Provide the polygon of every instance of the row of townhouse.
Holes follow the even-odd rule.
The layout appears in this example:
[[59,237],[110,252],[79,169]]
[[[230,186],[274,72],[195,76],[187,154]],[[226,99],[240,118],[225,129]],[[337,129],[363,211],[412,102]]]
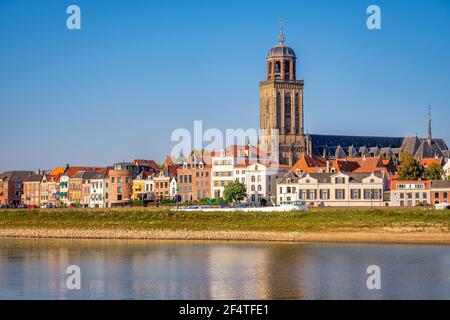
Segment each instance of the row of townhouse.
[[144,172],[156,172],[157,165],[148,166],[141,160],[136,160],[132,163],[118,163],[109,168],[89,167],[72,167],[68,166],[56,169],[50,172],[29,172],[22,182],[22,187],[20,203],[29,206],[49,207],[66,206],[70,205],[75,206],[96,208],[97,207],[104,208],[122,205],[129,203],[132,199],[132,186],[134,179],[139,171]]
[[[37,206],[64,206],[73,205],[85,207],[100,208],[119,206],[138,200],[160,201],[166,199],[188,202],[200,201],[205,198],[223,198],[225,187],[236,180],[246,185],[247,195],[245,201],[252,205],[268,204],[275,205],[290,202],[300,202],[318,206],[408,206],[434,204],[447,201],[450,190],[449,182],[444,180],[434,181],[401,181],[395,180],[397,165],[393,160],[367,156],[330,159],[323,157],[302,156],[293,167],[276,165],[259,158],[257,149],[253,147],[233,145],[217,152],[213,152],[207,156],[192,156],[180,163],[175,163],[168,156],[161,166],[152,160],[139,160],[117,163],[108,168],[86,167],[60,167],[50,172],[12,171],[0,174],[0,204],[23,204]],[[442,163],[446,175],[449,168],[444,165],[443,159],[422,159],[421,163],[425,166],[431,163]]]

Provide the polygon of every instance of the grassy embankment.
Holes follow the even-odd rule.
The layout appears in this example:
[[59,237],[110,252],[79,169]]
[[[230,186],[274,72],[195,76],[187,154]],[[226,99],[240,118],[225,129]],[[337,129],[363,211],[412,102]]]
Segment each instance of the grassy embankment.
[[419,209],[396,209],[392,208],[374,209],[314,209],[307,212],[273,213],[215,212],[177,212],[166,210],[149,210],[132,208],[112,210],[97,209],[93,210],[81,209],[23,210],[0,210],[0,230],[13,229],[38,229],[123,230],[161,230],[216,231],[254,231],[277,232],[372,232],[377,231],[400,232],[450,232],[450,212]]

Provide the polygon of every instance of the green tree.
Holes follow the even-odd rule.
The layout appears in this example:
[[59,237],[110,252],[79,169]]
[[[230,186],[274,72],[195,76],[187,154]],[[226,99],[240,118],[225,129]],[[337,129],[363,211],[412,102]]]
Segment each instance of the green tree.
[[246,186],[243,184],[237,181],[234,182],[229,184],[225,187],[224,192],[224,197],[227,202],[235,201],[239,201],[239,202],[245,198],[246,194]]
[[422,174],[422,170],[421,169],[420,164],[413,156],[406,152],[404,152],[401,156],[401,164],[398,171],[400,180],[416,180],[420,178]]
[[426,168],[425,173],[425,178],[429,180],[441,180],[444,174],[443,169],[440,165],[435,163],[432,163]]

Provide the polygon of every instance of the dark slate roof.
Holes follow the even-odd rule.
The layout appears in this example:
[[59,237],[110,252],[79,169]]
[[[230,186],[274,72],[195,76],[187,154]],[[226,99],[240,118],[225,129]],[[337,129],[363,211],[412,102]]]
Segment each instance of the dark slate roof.
[[321,135],[311,134],[310,137],[312,142],[313,148],[313,153],[316,155],[322,155],[324,147],[335,147],[340,146],[345,149],[351,146],[357,149],[364,147],[370,148],[375,147],[381,148],[386,147],[399,148],[402,144],[403,138],[399,137],[384,137],[362,136],[353,136],[331,135]]
[[[300,176],[290,171],[284,175],[282,179],[278,181],[282,183],[286,183],[286,179],[290,179],[292,184],[298,182],[298,179],[306,177],[308,174],[312,178],[317,179],[321,183],[331,183],[332,177],[340,173],[303,173]],[[342,172],[342,174],[350,177],[350,183],[362,183],[362,180],[372,175],[372,172]],[[373,172],[374,176],[379,178],[383,178],[383,172]]]
[[277,56],[285,56],[296,57],[294,50],[292,48],[282,45],[278,45],[273,47],[269,50],[267,57]]
[[22,181],[27,182],[40,182],[43,176],[43,174],[33,174],[28,176]]
[[436,155],[441,156],[444,150],[448,150],[448,147],[443,139],[433,139],[431,151],[423,150],[423,149],[428,147],[423,144],[428,140],[423,138],[419,138],[415,136],[405,137],[385,137],[363,136],[320,135],[313,134],[309,135],[312,142],[313,148],[313,155],[321,156],[325,153],[335,155],[338,148],[340,147],[348,153],[351,148],[357,150],[360,155],[370,156],[371,154],[378,155],[381,149],[383,153],[387,153],[389,147],[393,153],[407,152],[415,156],[420,148],[421,149],[420,154],[425,155],[421,157],[433,157]]
[[401,150],[404,152],[408,152],[409,154],[414,155],[419,147],[421,143],[420,139],[418,137],[414,136],[409,136],[411,137],[405,137],[403,141],[401,146]]
[[337,174],[335,173],[310,173],[309,176],[313,178],[318,180],[319,183],[330,183],[331,181],[331,176]]
[[336,148],[335,153],[335,158],[345,158],[347,155],[341,146],[340,145]]
[[348,149],[348,156],[351,157],[359,157],[359,153],[358,152],[354,146],[350,146]]
[[70,178],[73,179],[83,179],[83,178],[85,171],[78,171]]
[[5,172],[0,174],[0,176],[1,176],[7,180],[14,183],[15,182],[22,182],[28,177],[35,174],[35,172],[31,171],[7,171]]
[[427,158],[442,157],[444,156],[441,150],[441,149],[435,141],[434,140],[430,146],[430,144],[428,140],[422,140],[420,145],[419,147],[414,154],[415,158]]
[[292,182],[294,182],[298,181],[299,176],[290,170],[282,177],[282,178],[278,180],[278,181],[282,183],[286,183],[287,178],[288,179],[292,180]]
[[431,188],[449,188],[450,190],[450,180],[432,180],[431,183]]

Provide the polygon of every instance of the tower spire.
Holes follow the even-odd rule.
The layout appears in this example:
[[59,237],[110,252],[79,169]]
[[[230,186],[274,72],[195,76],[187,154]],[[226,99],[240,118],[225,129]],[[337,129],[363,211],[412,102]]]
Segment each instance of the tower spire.
[[284,43],[286,39],[285,35],[284,34],[284,22],[282,17],[280,20],[280,32],[278,38],[279,41],[281,45],[284,45]]
[[431,107],[429,104],[428,113],[428,141],[430,144],[431,146],[432,140],[432,129],[431,122],[432,124],[431,119]]

